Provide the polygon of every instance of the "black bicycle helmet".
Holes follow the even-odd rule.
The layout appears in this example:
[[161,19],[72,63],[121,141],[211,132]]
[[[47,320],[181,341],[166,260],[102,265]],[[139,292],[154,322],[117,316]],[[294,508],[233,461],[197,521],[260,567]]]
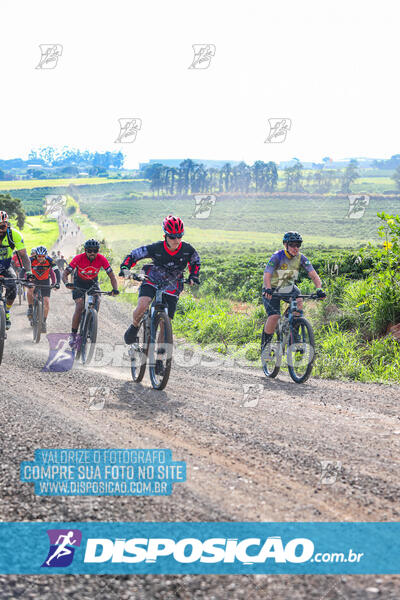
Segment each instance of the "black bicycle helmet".
[[84,247],[85,250],[94,249],[98,251],[99,251],[100,247],[100,243],[96,240],[92,238],[90,239],[89,239],[85,242]]
[[294,242],[302,243],[302,239],[301,235],[297,232],[293,231],[289,231],[284,234],[283,239],[283,244]]

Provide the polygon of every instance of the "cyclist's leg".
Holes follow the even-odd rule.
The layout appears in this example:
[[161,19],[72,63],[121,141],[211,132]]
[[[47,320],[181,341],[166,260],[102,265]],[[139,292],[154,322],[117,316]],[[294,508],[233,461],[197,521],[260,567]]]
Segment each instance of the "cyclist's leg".
[[147,283],[142,283],[139,289],[139,294],[138,303],[133,313],[133,325],[137,328],[143,315],[149,306],[156,293],[155,287]]
[[[72,319],[72,325],[71,327],[72,333],[77,333],[83,310],[84,310],[84,292],[75,288],[72,293],[72,297],[75,302],[75,310]],[[74,285],[78,285],[80,287],[84,287],[84,285],[74,279]]]
[[[297,301],[297,306],[300,312],[301,311],[303,310],[303,298],[298,298]],[[301,292],[299,288],[295,285],[293,287],[293,291],[296,292],[297,295],[301,294]],[[296,311],[295,313],[294,311],[294,316],[300,316],[300,313]]]
[[34,290],[34,288],[32,287],[28,287],[27,290],[27,299],[28,305],[27,314],[28,318],[32,317],[33,311]]
[[133,313],[133,322],[128,328],[125,332],[124,336],[124,340],[126,344],[130,344],[134,343],[137,339],[138,330],[140,321],[155,295],[156,292],[155,287],[145,283],[142,283],[139,290],[139,294],[138,303]]
[[[8,330],[11,325],[10,314],[10,309],[15,299],[17,294],[17,290],[16,283],[12,281],[9,281],[4,284],[6,289],[5,298],[6,296],[6,327]],[[4,273],[4,277],[13,277],[16,273],[11,269],[10,269]]]
[[164,297],[167,303],[168,307],[168,312],[170,319],[173,319],[175,313],[178,300],[178,296],[176,296],[169,294],[164,294]]
[[280,299],[276,297],[273,297],[269,300],[263,296],[262,298],[265,310],[268,316],[264,326],[264,333],[271,336],[274,332],[280,316]]

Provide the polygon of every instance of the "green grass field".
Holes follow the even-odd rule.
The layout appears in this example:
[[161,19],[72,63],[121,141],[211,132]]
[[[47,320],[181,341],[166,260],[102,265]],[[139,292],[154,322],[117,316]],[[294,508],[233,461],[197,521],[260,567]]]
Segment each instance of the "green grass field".
[[25,189],[29,189],[47,187],[53,188],[58,187],[67,187],[71,185],[81,186],[85,185],[112,184],[124,183],[131,181],[146,181],[144,180],[136,180],[132,179],[128,180],[127,179],[123,180],[116,179],[110,180],[109,178],[99,177],[88,177],[86,178],[76,178],[54,179],[39,179],[8,181],[0,181],[0,191],[7,191]]
[[[22,234],[28,253],[29,254],[32,247],[40,245],[45,245],[49,251],[58,238],[58,228],[57,221],[53,219],[49,219],[39,216],[27,217],[23,230],[19,230]],[[17,225],[13,225],[14,228],[18,229]]]
[[[204,230],[191,226],[187,226],[184,239],[200,250],[206,247],[215,247],[215,251],[219,254],[223,254],[225,250],[235,250],[239,252],[241,248],[258,250],[270,248],[280,249],[282,245],[282,233],[271,233],[244,231],[237,231],[217,229],[210,229]],[[135,247],[162,239],[163,233],[160,224],[154,225],[118,225],[112,226],[100,225],[100,229],[106,240],[115,253],[122,257]],[[361,244],[361,239],[357,241],[353,239],[330,236],[309,235],[303,246],[305,253],[307,247],[324,246],[338,247],[338,246],[351,248]]]

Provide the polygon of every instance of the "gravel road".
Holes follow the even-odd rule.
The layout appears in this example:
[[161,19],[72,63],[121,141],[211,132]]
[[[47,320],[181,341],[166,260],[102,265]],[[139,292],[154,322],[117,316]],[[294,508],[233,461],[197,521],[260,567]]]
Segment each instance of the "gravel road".
[[[133,384],[128,368],[113,365],[81,367],[65,373],[42,373],[49,347],[46,338],[34,346],[25,313],[27,304],[12,308],[12,322],[0,371],[2,392],[0,410],[1,449],[0,490],[0,520],[7,521],[399,521],[399,447],[400,443],[399,386],[372,385],[312,379],[302,386],[292,383],[285,375],[268,381],[259,369],[226,367],[205,360],[194,366],[174,363],[167,389],[161,392],[153,391],[146,374],[143,384]],[[308,576],[65,576],[0,576],[0,598],[89,599],[97,598],[172,599],[334,599],[400,598],[400,576]],[[96,498],[35,497],[32,484],[19,482],[19,462],[32,460],[35,448],[172,448],[174,459],[187,462],[187,482],[174,485],[173,495],[164,497]],[[98,342],[120,345],[123,332],[130,321],[131,309],[125,304],[103,297],[100,313]],[[53,293],[48,325],[49,332],[68,332],[74,304],[65,288]],[[104,386],[111,391],[102,410],[89,410],[89,387]],[[251,399],[244,395],[248,385],[253,386]]]

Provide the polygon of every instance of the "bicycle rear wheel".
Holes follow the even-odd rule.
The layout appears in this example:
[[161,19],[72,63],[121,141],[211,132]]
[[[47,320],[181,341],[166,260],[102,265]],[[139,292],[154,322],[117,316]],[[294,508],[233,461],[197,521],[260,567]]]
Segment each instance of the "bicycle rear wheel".
[[3,353],[4,349],[4,345],[6,337],[6,324],[5,311],[3,306],[1,303],[0,308],[0,364],[2,361]]
[[307,319],[300,317],[294,321],[293,326],[290,333],[289,342],[287,353],[288,369],[291,377],[297,383],[303,383],[308,379],[312,371],[313,365],[315,358],[315,345],[313,329],[310,323]]
[[149,364],[149,372],[152,385],[154,389],[160,390],[164,389],[168,381],[171,369],[172,355],[172,347],[173,339],[171,322],[169,316],[164,312],[157,312],[154,318],[154,328],[151,343],[151,348]]
[[148,336],[146,330],[146,321],[142,320],[139,326],[138,335],[138,342],[130,346],[129,353],[131,360],[131,374],[134,382],[141,382],[145,374],[149,343]]
[[33,306],[33,315],[32,319],[33,325],[33,341],[38,344],[40,341],[42,325],[43,313],[43,304],[39,299],[35,298]]
[[278,325],[268,345],[264,349],[261,354],[261,362],[264,373],[267,377],[275,378],[279,372],[281,364],[283,351],[282,350],[282,343],[278,331]]
[[98,319],[98,315],[96,309],[90,308],[87,313],[86,321],[84,325],[81,342],[81,358],[82,364],[89,364],[93,356],[94,351],[97,338]]

